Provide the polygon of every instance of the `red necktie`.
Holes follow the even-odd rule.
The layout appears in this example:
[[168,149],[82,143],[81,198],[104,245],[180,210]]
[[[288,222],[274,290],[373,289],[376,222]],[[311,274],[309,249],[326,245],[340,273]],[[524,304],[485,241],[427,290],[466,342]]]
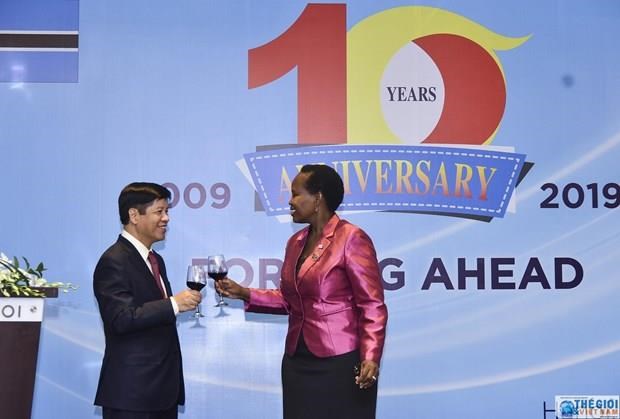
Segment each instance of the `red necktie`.
[[163,298],[165,298],[166,294],[163,288],[161,279],[160,278],[160,274],[159,265],[156,257],[154,253],[155,252],[150,251],[148,255],[148,260],[151,266],[153,275],[158,288],[162,294]]

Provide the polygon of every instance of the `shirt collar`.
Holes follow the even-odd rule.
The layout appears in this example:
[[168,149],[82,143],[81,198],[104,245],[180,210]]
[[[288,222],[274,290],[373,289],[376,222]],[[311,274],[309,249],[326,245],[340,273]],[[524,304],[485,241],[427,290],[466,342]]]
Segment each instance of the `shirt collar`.
[[142,257],[144,261],[147,261],[148,255],[151,249],[149,249],[141,242],[127,231],[128,230],[123,229],[121,233],[121,236],[128,240],[137,250]]
[[[334,235],[335,230],[337,226],[341,219],[339,217],[335,212],[328,221],[323,228],[321,235],[321,238],[328,238]],[[310,231],[309,225],[302,230],[303,234],[300,234],[297,240],[301,241],[305,241]]]
[[323,228],[322,235],[322,237],[330,237],[334,235],[334,232],[340,220],[339,216],[335,213],[334,213],[328,222]]

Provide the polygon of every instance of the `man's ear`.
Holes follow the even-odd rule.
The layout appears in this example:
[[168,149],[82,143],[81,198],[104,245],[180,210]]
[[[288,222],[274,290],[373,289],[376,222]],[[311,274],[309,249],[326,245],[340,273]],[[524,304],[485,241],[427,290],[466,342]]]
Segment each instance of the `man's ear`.
[[137,218],[139,214],[139,213],[138,209],[134,208],[130,208],[128,211],[129,217],[130,222],[134,224],[138,223],[137,222]]

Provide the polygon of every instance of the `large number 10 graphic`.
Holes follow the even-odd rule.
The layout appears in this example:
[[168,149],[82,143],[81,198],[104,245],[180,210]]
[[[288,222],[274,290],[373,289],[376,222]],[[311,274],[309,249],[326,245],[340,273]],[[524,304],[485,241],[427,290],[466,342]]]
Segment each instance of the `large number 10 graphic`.
[[[500,62],[494,51],[512,49],[526,41],[528,37],[508,38],[495,33],[466,18],[444,10],[420,6],[406,6],[385,10],[363,19],[347,32],[346,4],[310,4],[284,33],[265,45],[249,50],[248,59],[248,84],[251,89],[275,81],[296,67],[298,96],[298,144],[376,143],[414,143],[489,144],[498,129],[506,104],[506,85]],[[392,79],[396,86],[407,86],[408,75],[414,73],[423,78],[410,82],[429,89],[424,83],[437,83],[436,91],[445,94],[436,107],[428,106],[416,108],[398,104],[399,109],[381,107],[390,100],[380,98],[383,73],[396,54],[407,53],[409,61],[418,51],[431,61],[441,76],[423,72],[417,67],[390,74],[397,74],[397,79]],[[406,129],[411,120],[423,129],[412,134]],[[392,115],[391,126],[382,116]],[[400,118],[406,123],[393,123]]]
[[297,66],[298,73],[298,140],[299,144],[324,143],[345,143],[347,139],[347,129],[346,34],[346,4],[310,4],[304,10],[297,20],[279,37],[262,46],[249,50],[248,65],[248,87],[253,88],[261,86],[278,79]]

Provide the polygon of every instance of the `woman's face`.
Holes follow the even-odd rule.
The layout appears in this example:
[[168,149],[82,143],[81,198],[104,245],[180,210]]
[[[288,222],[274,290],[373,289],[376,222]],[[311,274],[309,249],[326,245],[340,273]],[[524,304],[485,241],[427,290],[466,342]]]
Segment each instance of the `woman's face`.
[[291,199],[289,200],[289,204],[291,211],[291,215],[295,223],[310,223],[315,215],[319,204],[319,194],[312,194],[305,188],[306,181],[310,175],[309,173],[299,173],[294,179],[291,186]]

